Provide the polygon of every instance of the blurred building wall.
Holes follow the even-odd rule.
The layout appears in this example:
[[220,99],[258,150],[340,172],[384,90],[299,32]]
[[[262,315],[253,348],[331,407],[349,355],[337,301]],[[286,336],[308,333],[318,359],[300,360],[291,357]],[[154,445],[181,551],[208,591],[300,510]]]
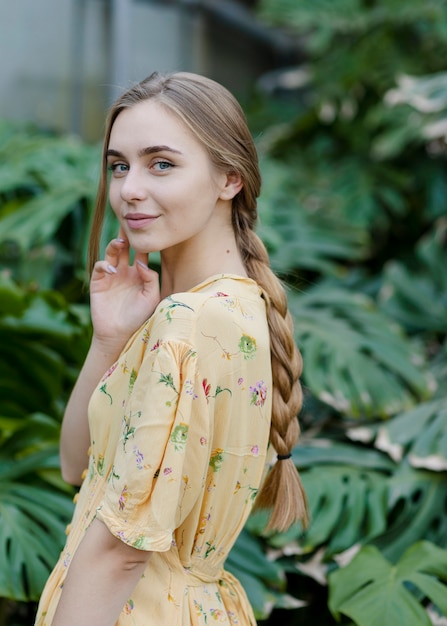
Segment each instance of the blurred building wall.
[[[102,134],[105,110],[113,97],[130,83],[143,78],[153,71],[187,70],[202,73],[222,82],[238,96],[243,97],[261,74],[286,60],[287,52],[276,49],[273,41],[258,28],[254,28],[235,1],[220,2],[116,0],[0,0],[0,119],[25,120],[59,131],[80,133],[86,140],[97,140]],[[113,21],[117,9],[128,18]],[[117,26],[119,44],[112,43]]]

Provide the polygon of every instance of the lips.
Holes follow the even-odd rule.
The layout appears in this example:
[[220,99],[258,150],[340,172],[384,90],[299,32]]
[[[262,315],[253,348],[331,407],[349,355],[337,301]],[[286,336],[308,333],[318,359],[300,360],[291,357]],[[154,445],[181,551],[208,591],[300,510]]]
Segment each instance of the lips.
[[157,216],[150,216],[146,214],[137,213],[126,214],[125,218],[128,224],[129,228],[134,229],[140,229],[145,227],[153,223],[157,218]]

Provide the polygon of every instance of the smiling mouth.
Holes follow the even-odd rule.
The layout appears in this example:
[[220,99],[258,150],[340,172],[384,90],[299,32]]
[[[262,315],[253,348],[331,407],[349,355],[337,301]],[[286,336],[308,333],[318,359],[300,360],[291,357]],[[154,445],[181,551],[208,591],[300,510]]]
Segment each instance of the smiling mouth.
[[156,220],[158,216],[150,216],[142,214],[129,214],[125,216],[125,220],[127,221],[129,228],[134,229],[140,229],[151,224]]

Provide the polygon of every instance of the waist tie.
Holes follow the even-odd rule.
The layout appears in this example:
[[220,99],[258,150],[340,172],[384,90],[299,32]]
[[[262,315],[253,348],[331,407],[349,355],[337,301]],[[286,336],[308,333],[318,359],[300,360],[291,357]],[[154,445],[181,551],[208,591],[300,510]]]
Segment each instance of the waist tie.
[[219,584],[221,580],[225,577],[226,572],[221,568],[215,572],[207,572],[201,571],[196,567],[190,569],[186,568],[183,568],[184,570],[186,581],[187,586],[192,587],[198,587],[202,586],[206,584]]
[[199,572],[194,567],[194,572],[185,569],[186,583],[189,587],[199,587],[211,583],[217,584],[219,588],[219,593],[228,616],[231,616],[235,623],[239,623],[245,626],[256,626],[256,619],[246,594],[240,583],[236,577],[226,570],[222,569],[215,575]]

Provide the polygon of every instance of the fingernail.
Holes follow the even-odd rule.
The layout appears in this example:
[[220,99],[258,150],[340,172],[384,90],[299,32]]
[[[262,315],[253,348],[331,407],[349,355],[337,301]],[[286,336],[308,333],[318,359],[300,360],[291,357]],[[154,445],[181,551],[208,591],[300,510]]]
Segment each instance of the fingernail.
[[135,262],[140,265],[142,267],[146,269],[148,269],[148,267],[146,263],[145,265],[142,261],[138,260]]
[[107,264],[107,271],[110,273],[116,274],[117,273],[117,269],[113,266],[109,264],[108,266]]
[[125,243],[125,239],[121,238],[117,238],[116,240],[121,243]]

